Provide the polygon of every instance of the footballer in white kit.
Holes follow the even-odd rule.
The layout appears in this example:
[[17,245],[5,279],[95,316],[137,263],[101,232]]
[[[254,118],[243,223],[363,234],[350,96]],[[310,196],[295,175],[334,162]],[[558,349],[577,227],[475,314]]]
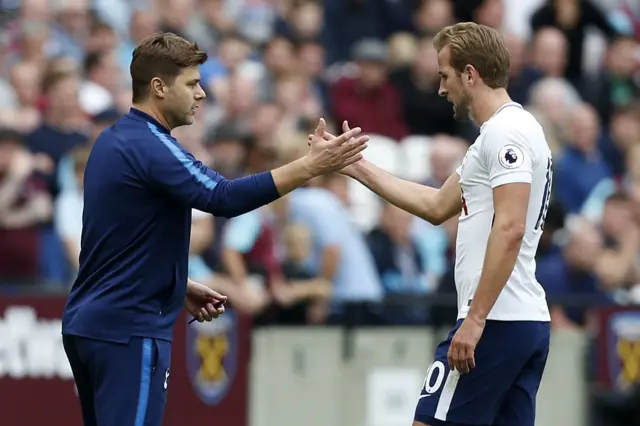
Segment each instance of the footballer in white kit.
[[461,165],[439,190],[398,178],[364,160],[344,169],[343,173],[359,181],[386,200],[434,224],[440,224],[458,215],[455,274],[458,297],[458,321],[446,339],[436,348],[434,360],[428,369],[415,412],[413,426],[534,426],[536,397],[548,356],[550,337],[550,317],[544,290],[535,278],[535,256],[544,225],[552,187],[552,156],[541,127],[534,117],[509,98],[507,91],[510,61],[503,39],[495,29],[473,23],[460,23],[443,29],[434,37],[434,46],[438,52],[440,83],[439,93],[453,103],[454,117],[461,121],[472,119],[481,126],[479,136],[467,152]]

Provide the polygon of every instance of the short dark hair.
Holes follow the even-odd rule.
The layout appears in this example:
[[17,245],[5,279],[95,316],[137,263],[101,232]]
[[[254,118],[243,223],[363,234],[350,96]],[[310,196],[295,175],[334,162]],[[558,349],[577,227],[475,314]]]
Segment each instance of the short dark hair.
[[199,49],[196,43],[192,43],[173,33],[156,33],[143,39],[134,51],[130,67],[132,81],[133,103],[143,100],[148,95],[148,86],[152,79],[158,76],[168,84],[172,84],[183,69],[203,64],[208,59],[208,55]]

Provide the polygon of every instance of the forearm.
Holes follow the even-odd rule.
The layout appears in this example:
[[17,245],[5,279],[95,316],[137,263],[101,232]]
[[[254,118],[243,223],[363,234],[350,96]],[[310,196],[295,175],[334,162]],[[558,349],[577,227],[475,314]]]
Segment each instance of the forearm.
[[274,183],[278,193],[282,196],[305,184],[314,177],[308,166],[307,159],[303,157],[271,171]]
[[513,271],[521,245],[522,235],[519,231],[494,226],[489,236],[484,264],[477,289],[472,301],[468,315],[475,319],[485,321]]
[[353,168],[354,172],[350,175],[379,196],[398,207],[412,214],[422,218],[434,224],[441,224],[445,219],[442,213],[438,208],[436,198],[438,193],[438,189],[416,183],[399,178],[368,162],[362,161]]
[[277,199],[281,196],[271,172],[265,172],[231,180],[223,180],[218,183],[210,197],[207,211],[217,216],[228,217],[235,217],[256,209]]
[[226,217],[233,217],[246,213],[269,203],[307,183],[314,175],[308,167],[306,158],[301,158],[269,172],[260,173],[233,180],[224,180],[219,182],[211,202],[211,211],[216,215]]

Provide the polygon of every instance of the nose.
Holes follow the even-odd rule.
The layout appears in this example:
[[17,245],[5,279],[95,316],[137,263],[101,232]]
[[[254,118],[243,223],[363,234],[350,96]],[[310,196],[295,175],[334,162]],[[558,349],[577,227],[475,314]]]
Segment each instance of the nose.
[[206,94],[202,87],[199,87],[199,89],[196,93],[195,98],[197,101],[200,101],[206,98]]
[[438,91],[439,96],[442,97],[446,97],[448,94],[447,90],[445,89],[441,86]]

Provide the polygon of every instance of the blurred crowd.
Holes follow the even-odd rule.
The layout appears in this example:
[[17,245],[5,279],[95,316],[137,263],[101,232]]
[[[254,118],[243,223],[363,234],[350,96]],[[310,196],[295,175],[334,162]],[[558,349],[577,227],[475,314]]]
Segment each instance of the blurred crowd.
[[[431,40],[436,31],[458,21],[475,21],[501,30],[511,55],[510,95],[534,114],[543,125],[554,154],[553,197],[538,255],[538,278],[547,291],[556,327],[580,327],[587,321],[585,306],[640,303],[640,3],[628,0],[286,0],[1,0],[0,59],[0,274],[5,289],[44,283],[52,288],[68,288],[77,270],[82,224],[82,178],[92,143],[100,132],[130,108],[131,94],[128,67],[133,49],[143,37],[157,31],[171,31],[197,43],[210,57],[201,68],[202,84],[208,96],[195,124],[172,132],[198,159],[229,178],[270,169],[305,154],[307,136],[321,117],[327,117],[334,132],[344,120],[373,136],[366,156],[394,174],[437,187],[453,172],[478,133],[477,125],[453,121],[451,104],[438,96],[437,54]],[[454,252],[457,219],[436,228],[382,201],[356,183],[339,174],[322,177],[265,208],[226,221],[194,210],[189,276],[229,295],[232,306],[264,323],[299,324],[351,323],[378,324],[449,323],[455,319]]]

